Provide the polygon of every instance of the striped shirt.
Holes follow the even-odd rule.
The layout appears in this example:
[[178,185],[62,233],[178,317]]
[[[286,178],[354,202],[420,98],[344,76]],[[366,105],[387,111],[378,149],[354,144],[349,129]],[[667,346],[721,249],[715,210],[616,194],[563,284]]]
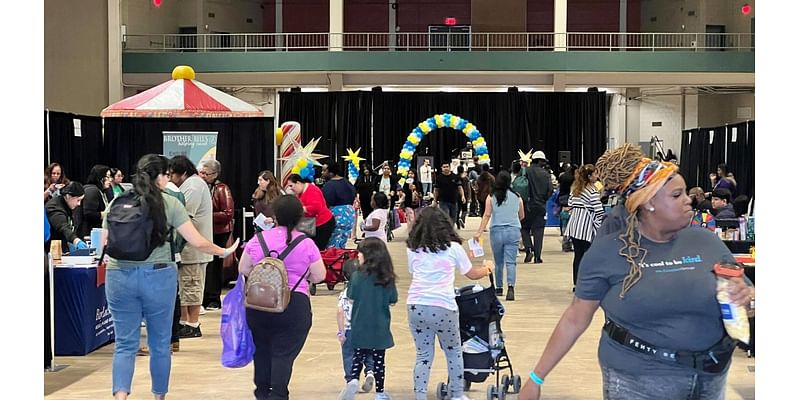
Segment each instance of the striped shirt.
[[570,218],[565,230],[564,235],[577,239],[591,242],[593,239],[604,218],[604,211],[599,194],[594,186],[590,185],[583,190],[580,195],[576,197],[570,194],[568,202],[568,206],[572,208],[570,212]]

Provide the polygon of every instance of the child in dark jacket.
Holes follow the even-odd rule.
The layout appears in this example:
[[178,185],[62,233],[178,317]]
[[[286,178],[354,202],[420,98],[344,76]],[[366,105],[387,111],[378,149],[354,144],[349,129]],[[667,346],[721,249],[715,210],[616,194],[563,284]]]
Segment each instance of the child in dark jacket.
[[352,345],[355,349],[350,376],[345,387],[339,395],[339,399],[353,400],[358,389],[358,377],[367,354],[371,354],[374,361],[374,373],[376,393],[375,400],[382,400],[391,398],[384,392],[385,366],[385,350],[394,346],[390,325],[391,317],[389,307],[397,302],[398,296],[395,282],[396,278],[391,258],[385,243],[378,238],[366,238],[358,245],[360,268],[354,272],[347,290],[347,297],[353,300],[351,320],[350,338]]

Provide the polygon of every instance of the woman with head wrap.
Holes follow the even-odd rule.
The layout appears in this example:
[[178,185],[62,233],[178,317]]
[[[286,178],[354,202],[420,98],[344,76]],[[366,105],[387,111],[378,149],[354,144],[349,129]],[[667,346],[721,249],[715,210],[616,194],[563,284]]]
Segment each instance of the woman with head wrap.
[[[716,297],[716,279],[712,268],[718,261],[733,261],[733,257],[725,245],[710,231],[688,228],[692,214],[691,201],[687,195],[685,181],[674,164],[647,159],[638,147],[626,144],[619,148],[607,151],[596,163],[598,177],[608,189],[615,189],[623,196],[626,213],[612,213],[615,233],[596,237],[581,262],[575,297],[556,326],[541,357],[530,373],[518,399],[539,399],[542,382],[589,326],[598,307],[602,307],[606,318],[597,355],[603,375],[603,399],[721,399],[724,395],[727,372],[734,344],[725,331]],[[735,304],[748,306],[755,291],[740,278],[732,278],[729,293]]]

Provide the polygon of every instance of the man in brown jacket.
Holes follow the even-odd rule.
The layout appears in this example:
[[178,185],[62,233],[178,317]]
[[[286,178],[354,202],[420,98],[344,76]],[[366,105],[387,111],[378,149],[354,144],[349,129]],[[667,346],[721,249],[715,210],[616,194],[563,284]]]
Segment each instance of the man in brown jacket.
[[[213,159],[201,162],[198,173],[208,184],[211,191],[212,202],[213,242],[220,246],[225,246],[232,233],[234,225],[234,201],[230,188],[218,179],[221,168],[220,163]],[[222,307],[220,297],[223,285],[223,258],[215,257],[213,261],[207,264],[206,275],[206,282],[204,290],[203,305],[206,310],[218,310]]]

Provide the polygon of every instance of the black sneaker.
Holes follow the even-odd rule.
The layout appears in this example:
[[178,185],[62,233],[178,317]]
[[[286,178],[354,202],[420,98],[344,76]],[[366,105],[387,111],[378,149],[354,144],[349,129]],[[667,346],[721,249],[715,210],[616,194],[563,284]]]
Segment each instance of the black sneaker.
[[506,296],[506,300],[509,301],[513,301],[515,300],[514,293],[514,288],[513,286],[509,286],[508,289]]
[[218,302],[217,302],[211,301],[213,302],[209,302],[209,304],[204,308],[208,311],[217,311],[221,309],[221,304]]
[[202,337],[201,331],[199,327],[192,327],[188,325],[183,325],[179,330],[179,338],[193,338]]
[[543,260],[541,258],[537,258],[534,260],[534,264],[539,264],[543,263]]
[[498,287],[494,289],[497,296],[502,296],[503,292],[503,288],[502,287]]
[[526,257],[525,255],[524,263],[530,263],[533,258],[533,253],[531,252],[526,252]]

